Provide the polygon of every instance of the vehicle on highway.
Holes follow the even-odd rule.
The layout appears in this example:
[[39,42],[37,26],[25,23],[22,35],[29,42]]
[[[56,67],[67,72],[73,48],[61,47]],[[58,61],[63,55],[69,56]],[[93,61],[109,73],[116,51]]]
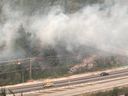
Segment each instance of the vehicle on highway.
[[106,76],[110,74],[106,72],[102,72],[101,74],[100,72],[100,76]]
[[47,80],[43,82],[43,87],[46,88],[53,87],[54,85],[55,84],[51,81]]

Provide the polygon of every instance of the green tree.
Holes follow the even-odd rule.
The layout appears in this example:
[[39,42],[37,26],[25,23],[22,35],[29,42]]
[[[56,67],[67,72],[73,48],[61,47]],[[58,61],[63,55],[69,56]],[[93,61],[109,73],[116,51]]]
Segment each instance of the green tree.
[[41,42],[36,38],[35,37],[37,36],[33,36],[35,35],[31,33],[26,31],[22,25],[21,25],[17,33],[17,35],[14,41],[14,50],[16,50],[22,53],[25,53],[23,54],[27,57],[37,56],[40,52],[39,50],[40,48],[39,49],[40,45],[39,43]]
[[51,65],[53,66],[57,66],[59,64],[59,60],[57,56],[57,53],[54,48],[46,48],[44,51],[44,55],[42,55],[46,58],[46,62]]
[[119,89],[118,88],[114,88],[111,93],[110,96],[118,96],[119,92]]

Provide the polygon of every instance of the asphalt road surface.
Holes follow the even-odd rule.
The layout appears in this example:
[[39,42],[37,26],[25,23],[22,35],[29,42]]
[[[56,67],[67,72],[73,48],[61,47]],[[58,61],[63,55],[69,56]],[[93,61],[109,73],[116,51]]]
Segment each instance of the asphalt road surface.
[[121,70],[116,71],[112,72],[109,72],[109,75],[105,76],[100,76],[100,74],[86,76],[84,77],[79,77],[70,79],[69,77],[69,79],[52,82],[54,83],[52,87],[46,88],[43,87],[43,82],[41,83],[27,85],[19,86],[18,86],[7,88],[13,91],[15,93],[22,93],[34,91],[38,90],[42,90],[46,89],[55,88],[63,87],[64,86],[75,85],[83,83],[87,83],[95,81],[105,80],[113,78],[121,77],[126,76],[128,75],[128,69],[123,69]]

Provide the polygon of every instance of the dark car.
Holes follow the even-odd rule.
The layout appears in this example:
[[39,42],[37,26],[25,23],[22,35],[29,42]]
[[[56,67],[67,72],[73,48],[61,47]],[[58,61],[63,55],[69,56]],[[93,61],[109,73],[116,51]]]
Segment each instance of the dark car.
[[110,74],[106,72],[102,72],[101,74],[100,72],[100,76],[106,76]]

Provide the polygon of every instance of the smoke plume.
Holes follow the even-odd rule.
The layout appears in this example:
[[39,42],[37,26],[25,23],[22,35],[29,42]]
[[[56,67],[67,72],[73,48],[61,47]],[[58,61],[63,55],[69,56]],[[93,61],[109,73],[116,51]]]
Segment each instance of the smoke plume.
[[[32,0],[26,0],[32,3],[27,3],[21,2],[19,2],[23,0],[15,0],[11,2],[9,2],[9,0],[0,0],[2,1],[0,5],[1,10],[0,17],[0,47],[2,51],[0,51],[1,55],[0,56],[1,58],[9,56],[21,56],[25,54],[25,51],[22,50],[24,49],[14,50],[14,43],[17,36],[18,31],[21,26],[22,25],[26,33],[31,33],[32,35],[31,40],[32,44],[35,43],[39,43],[34,41],[35,39],[33,38],[39,39],[40,41],[40,47],[43,48],[48,45],[55,47],[59,43],[60,43],[65,46],[67,51],[72,51],[76,48],[79,48],[79,46],[91,46],[98,49],[110,52],[116,53],[120,53],[126,55],[128,55],[128,50],[127,52],[128,46],[128,37],[127,39],[128,33],[128,9],[127,4],[128,4],[127,0],[107,0],[102,3],[88,4],[82,5],[79,9],[74,12],[65,12],[65,8],[61,6],[57,3],[51,5],[52,0],[47,3],[42,0],[43,2],[44,3],[39,4],[40,1],[37,3]],[[74,1],[71,5],[67,5],[70,6],[74,6],[79,4]],[[8,1],[8,2],[5,3],[5,1]],[[82,1],[80,4],[81,5]],[[37,5],[40,4],[39,6]]]

